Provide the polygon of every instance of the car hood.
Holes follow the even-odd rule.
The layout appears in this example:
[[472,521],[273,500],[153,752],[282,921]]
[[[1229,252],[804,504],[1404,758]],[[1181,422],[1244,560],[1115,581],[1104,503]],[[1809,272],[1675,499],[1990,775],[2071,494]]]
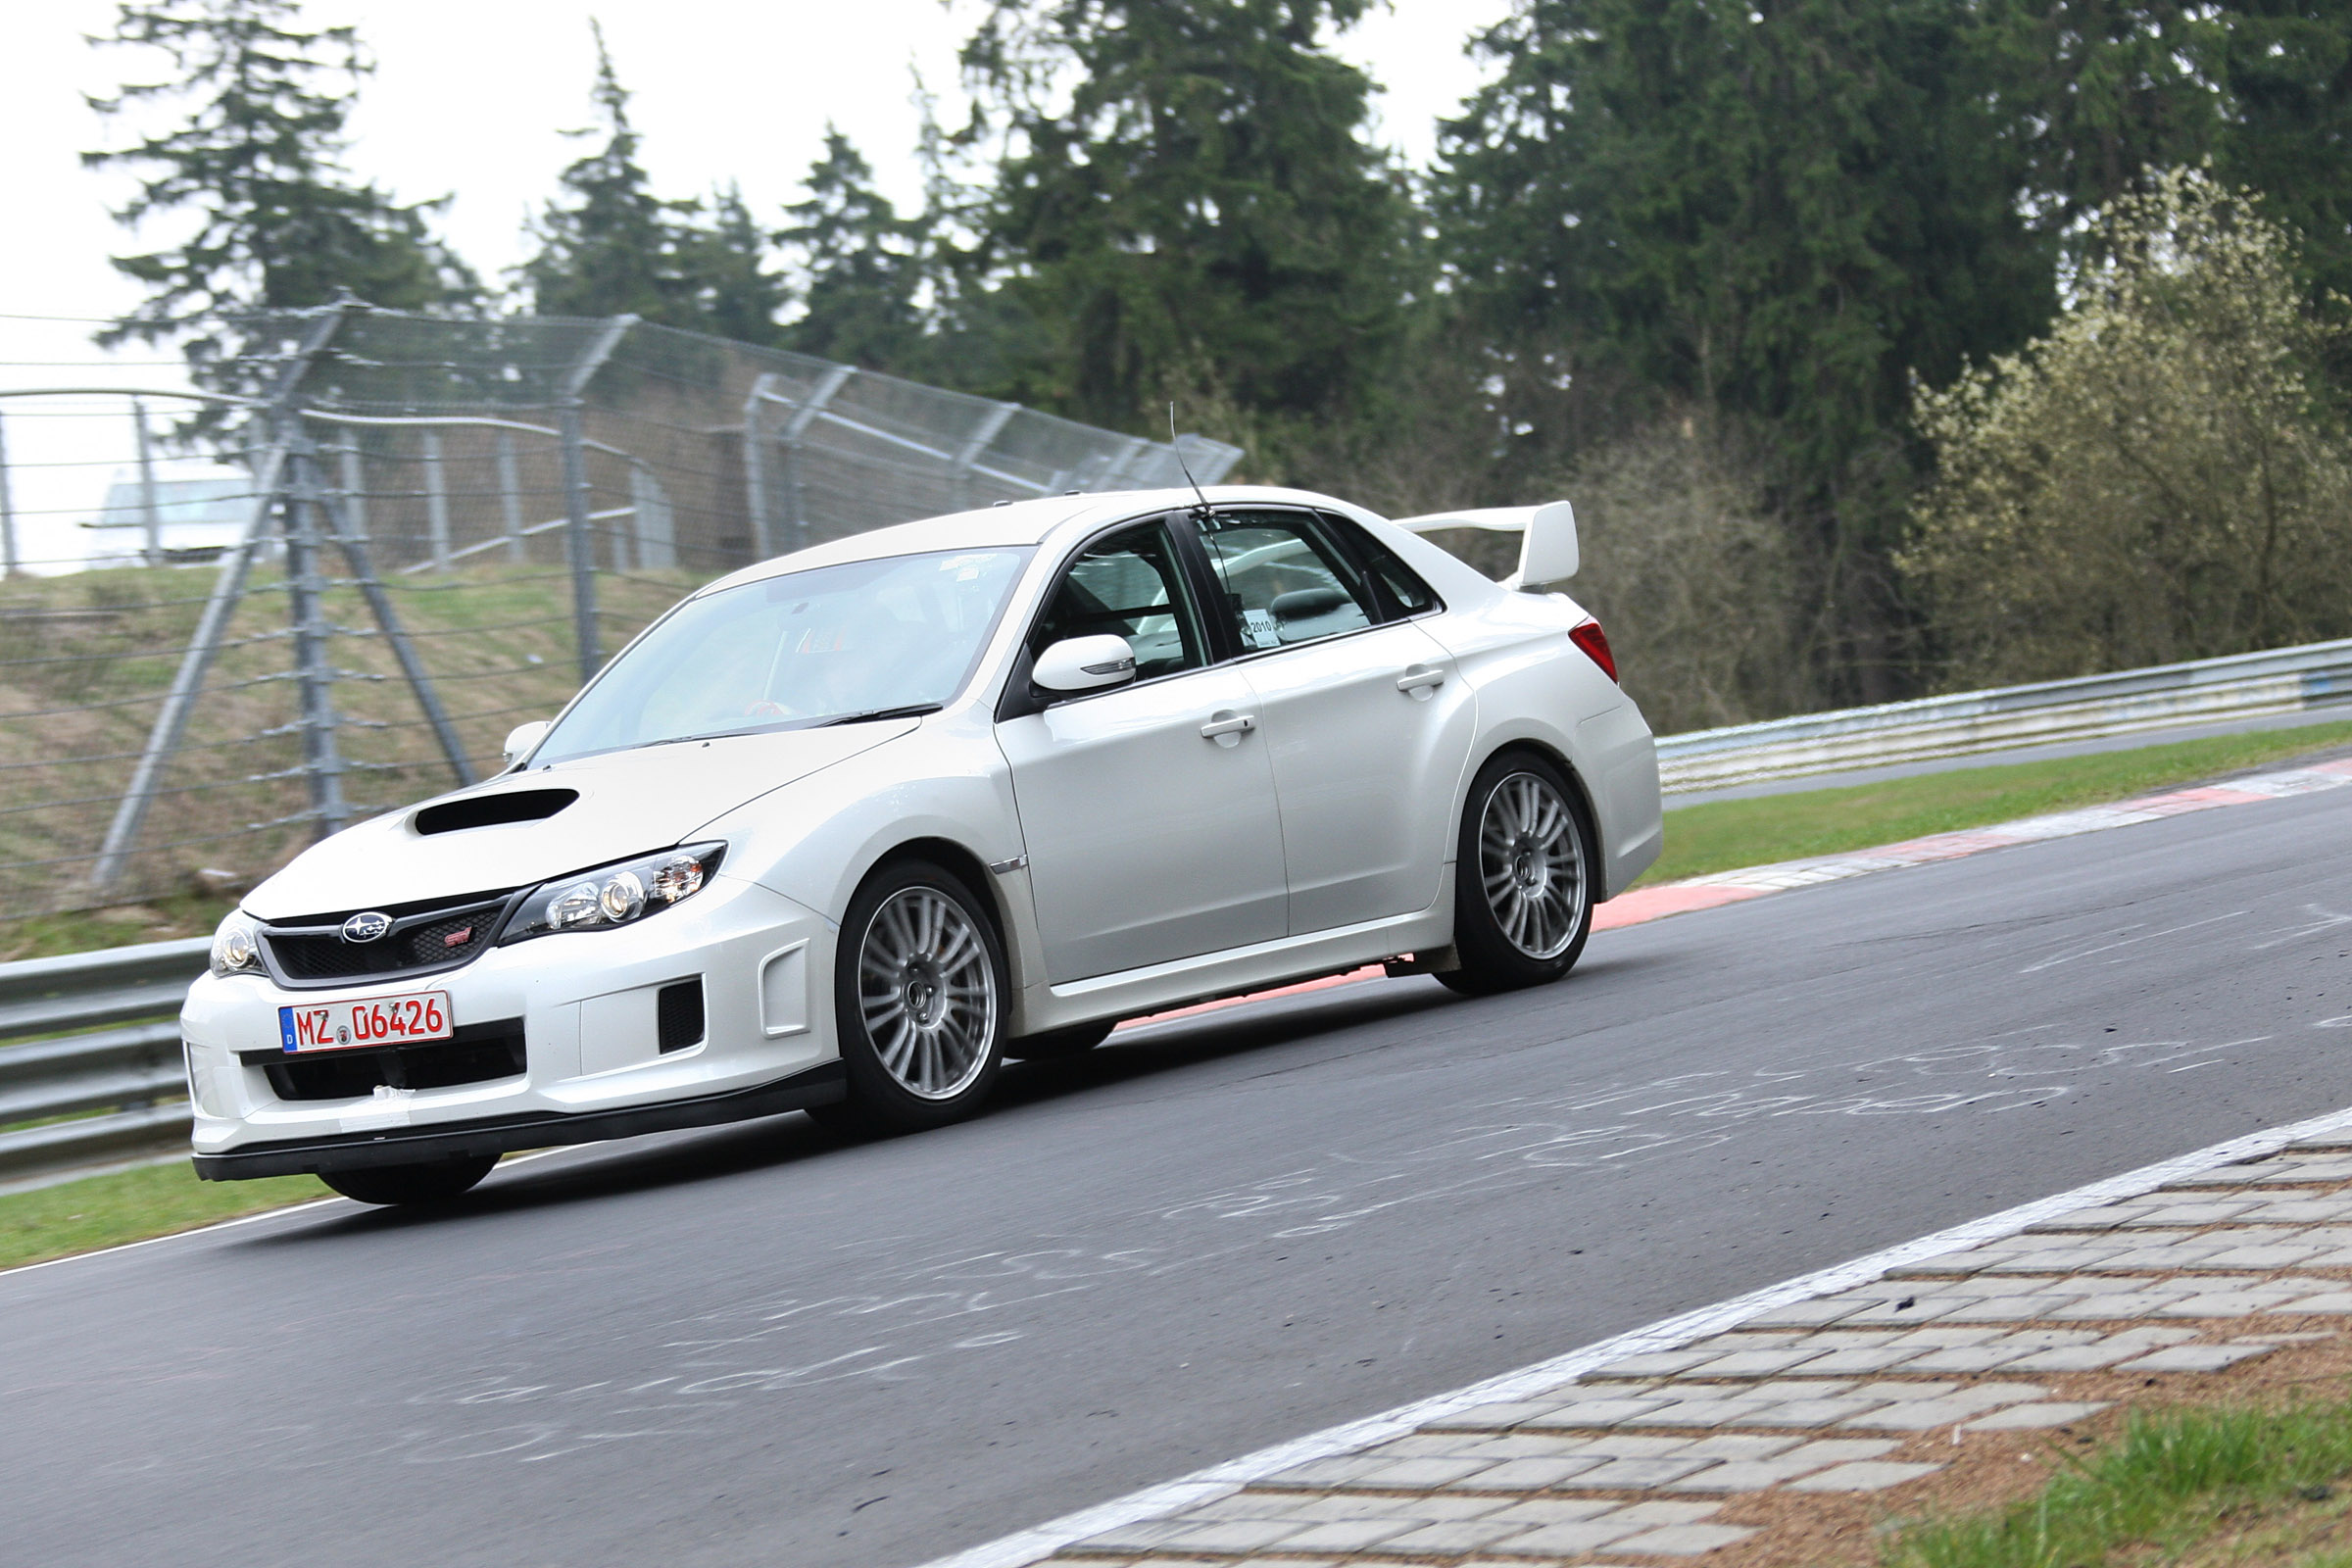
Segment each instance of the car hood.
[[[359,823],[314,846],[256,888],[242,903],[247,912],[268,921],[515,888],[687,841],[704,825],[762,795],[911,732],[920,721],[910,718],[669,744],[585,758],[510,775]],[[538,819],[475,822],[526,810],[549,812]]]

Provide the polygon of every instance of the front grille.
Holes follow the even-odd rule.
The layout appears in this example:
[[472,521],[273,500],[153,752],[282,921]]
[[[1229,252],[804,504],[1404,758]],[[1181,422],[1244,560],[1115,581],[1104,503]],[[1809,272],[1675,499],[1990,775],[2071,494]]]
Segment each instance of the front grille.
[[379,1048],[354,1049],[305,1055],[278,1055],[265,1062],[266,1076],[277,1100],[290,1102],[368,1098],[378,1086],[416,1090],[447,1088],[521,1075],[528,1069],[522,1021],[518,1017],[460,1027],[451,1040]]
[[352,943],[342,939],[342,915],[326,915],[263,927],[263,943],[279,979],[295,986],[354,979],[380,979],[455,968],[475,956],[494,939],[514,895],[502,894],[397,906],[384,910],[394,918],[388,934],[368,943]]

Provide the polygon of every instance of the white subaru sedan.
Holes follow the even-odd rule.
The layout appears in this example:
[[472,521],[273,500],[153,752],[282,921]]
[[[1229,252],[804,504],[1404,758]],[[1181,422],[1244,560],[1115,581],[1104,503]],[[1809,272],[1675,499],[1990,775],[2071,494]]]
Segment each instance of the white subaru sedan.
[[[1475,994],[1556,980],[1578,959],[1597,903],[1624,889],[1660,852],[1660,801],[1651,733],[1617,682],[1601,627],[1552,585],[1575,571],[1574,514],[1565,504],[1390,522],[1349,504],[1293,490],[1227,488],[1041,499],[867,532],[746,568],[697,591],[642,632],[554,720],[517,729],[495,780],[358,824],[305,851],[223,921],[182,1014],[198,1174],[217,1181],[305,1171],[367,1202],[446,1200],[480,1181],[502,1152],[802,1110],[850,1133],[911,1132],[970,1114],[1005,1060],[1087,1051],[1123,1019],[1382,961]],[[1415,532],[1448,524],[1522,529],[1521,571],[1498,586]]]

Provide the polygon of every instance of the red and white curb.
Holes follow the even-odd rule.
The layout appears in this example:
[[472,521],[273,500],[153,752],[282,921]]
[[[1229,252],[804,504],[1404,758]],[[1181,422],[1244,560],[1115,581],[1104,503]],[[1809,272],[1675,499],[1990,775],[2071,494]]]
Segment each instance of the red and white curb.
[[[2262,803],[2352,786],[2352,759],[2246,776],[2227,783],[2151,795],[2122,802],[1909,840],[1862,851],[1763,864],[1632,890],[1597,907],[1593,917],[1594,932],[1617,929],[1810,886],[1967,857],[2014,846],[2135,825],[2210,809]],[[1269,1000],[1323,991],[1384,977],[1385,970],[1376,965],[1294,985],[1186,1006],[1123,1023],[1123,1031]]]
[[1606,930],[1798,888],[1971,856],[2017,845],[2086,834],[2223,808],[2256,804],[2352,786],[2352,759],[2247,776],[2225,783],[2147,796],[2128,801],[1925,837],[1855,853],[1804,858],[1716,873],[1629,892],[1595,910],[1594,930]]

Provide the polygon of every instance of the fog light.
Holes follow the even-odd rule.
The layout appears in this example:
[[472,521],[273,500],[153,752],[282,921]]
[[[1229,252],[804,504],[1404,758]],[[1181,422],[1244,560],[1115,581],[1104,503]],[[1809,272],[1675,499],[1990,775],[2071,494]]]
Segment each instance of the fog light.
[[616,924],[635,917],[645,906],[645,889],[637,874],[624,870],[606,880],[600,896],[600,906],[605,917]]

